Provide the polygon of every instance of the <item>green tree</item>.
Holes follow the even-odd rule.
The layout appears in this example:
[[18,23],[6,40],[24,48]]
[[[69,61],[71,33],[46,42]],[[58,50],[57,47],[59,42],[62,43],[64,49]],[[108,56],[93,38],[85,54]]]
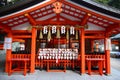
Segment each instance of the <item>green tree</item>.
[[112,0],[110,1],[109,1],[108,5],[112,6],[116,8],[120,9],[120,0]]
[[94,0],[96,1],[104,4],[109,4],[107,3],[111,0]]

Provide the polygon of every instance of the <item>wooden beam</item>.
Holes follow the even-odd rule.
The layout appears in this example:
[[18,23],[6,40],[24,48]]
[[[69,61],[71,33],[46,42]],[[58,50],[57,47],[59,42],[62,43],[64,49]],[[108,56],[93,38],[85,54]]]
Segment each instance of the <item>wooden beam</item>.
[[35,26],[36,24],[35,18],[34,20],[32,17],[32,16],[26,13],[25,16],[30,20],[28,21],[32,24],[31,25]]
[[33,33],[31,31],[25,30],[12,30],[13,35],[15,32],[15,34],[20,33]]
[[79,24],[81,23],[78,21],[46,21],[48,22],[44,21],[37,21],[36,20],[37,24],[48,25],[50,24],[53,25],[51,24],[56,25],[68,25],[66,24],[70,25],[74,25]]
[[104,39],[106,37],[104,36],[85,36],[85,38],[96,39]]
[[27,38],[31,38],[33,36],[29,35],[14,35],[13,38],[15,39],[17,39],[22,38],[20,39]]
[[89,13],[85,15],[81,23],[81,27],[82,26],[86,25],[88,20],[91,15],[91,13],[90,15]]
[[13,42],[25,42],[25,40],[21,39],[13,39]]
[[0,22],[0,29],[1,27],[4,31],[8,33],[9,32],[11,32],[11,28],[7,25]]
[[106,31],[108,34],[115,30],[115,29],[120,28],[120,22],[119,24],[115,24],[110,26],[106,29]]
[[75,16],[71,14],[64,11],[65,12],[61,12],[67,15],[71,16],[75,18],[80,19],[81,22],[81,18],[80,18],[77,16]]
[[98,34],[104,34],[105,32],[105,31],[93,30],[88,30],[90,31],[85,31],[85,34],[93,33]]

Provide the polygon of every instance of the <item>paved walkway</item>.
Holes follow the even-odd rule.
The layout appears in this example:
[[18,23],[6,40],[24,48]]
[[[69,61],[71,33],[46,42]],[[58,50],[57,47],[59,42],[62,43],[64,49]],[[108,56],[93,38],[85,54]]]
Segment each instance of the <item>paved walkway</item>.
[[47,72],[43,70],[44,71],[36,70],[35,73],[31,74],[28,73],[26,76],[23,76],[22,73],[14,73],[10,76],[7,75],[7,73],[4,73],[4,66],[3,68],[4,63],[5,55],[1,54],[3,55],[0,54],[0,61],[3,61],[1,62],[0,63],[0,80],[120,80],[120,70],[119,66],[120,62],[120,59],[117,59],[111,58],[112,67],[111,68],[111,74],[110,76],[102,75],[104,76],[96,75],[91,75],[91,76],[87,74],[83,75],[80,75],[79,72],[71,71],[72,70],[67,70],[67,71],[66,73],[62,72]]

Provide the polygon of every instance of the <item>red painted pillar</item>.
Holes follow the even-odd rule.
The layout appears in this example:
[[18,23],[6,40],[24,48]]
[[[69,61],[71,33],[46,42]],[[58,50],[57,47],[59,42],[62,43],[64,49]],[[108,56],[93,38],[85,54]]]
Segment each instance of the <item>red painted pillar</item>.
[[106,73],[107,75],[111,74],[111,70],[110,61],[110,49],[108,49],[108,46],[110,46],[107,40],[108,38],[106,36],[105,43],[105,61]]
[[107,75],[111,74],[111,70],[110,61],[110,50],[106,50],[105,52],[106,64],[106,73]]
[[81,44],[80,42],[81,46],[81,50],[80,48],[81,52],[80,55],[81,53],[81,74],[84,74],[85,72],[85,35],[84,28],[81,28],[81,32],[80,30],[81,36],[80,34],[81,40],[80,39]]
[[36,28],[32,28],[32,34],[31,47],[31,62],[30,71],[32,74],[35,70],[35,59],[36,47]]
[[[12,49],[7,49],[6,52],[6,59],[5,68],[5,72],[9,73],[8,72],[9,65],[8,62],[11,58]],[[7,37],[11,37],[12,39],[12,33],[10,31],[7,36]]]

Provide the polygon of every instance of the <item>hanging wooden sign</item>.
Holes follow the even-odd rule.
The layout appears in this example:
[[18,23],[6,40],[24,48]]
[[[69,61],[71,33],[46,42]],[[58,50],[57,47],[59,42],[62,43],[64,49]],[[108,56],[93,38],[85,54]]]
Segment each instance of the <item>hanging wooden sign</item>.
[[12,45],[12,38],[10,37],[5,37],[4,45],[4,49],[11,49]]

